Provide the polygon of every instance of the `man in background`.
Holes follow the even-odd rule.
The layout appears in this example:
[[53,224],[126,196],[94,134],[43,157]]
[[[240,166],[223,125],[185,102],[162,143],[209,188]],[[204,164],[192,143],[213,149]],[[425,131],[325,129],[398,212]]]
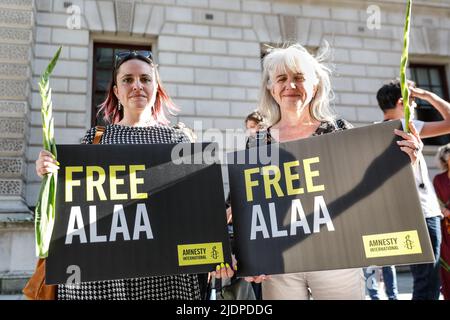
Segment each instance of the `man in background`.
[[[414,282],[413,289],[413,300],[438,300],[440,292],[439,265],[441,238],[440,222],[442,215],[434,188],[430,180],[426,163],[422,153],[420,153],[417,161],[413,168],[417,190],[432,245],[435,258],[435,263],[412,265],[410,267]],[[435,94],[424,89],[416,88],[414,83],[410,81],[408,83],[411,98],[410,105],[415,108],[414,98],[418,98],[428,102],[441,114],[443,121],[424,122],[417,120],[412,120],[419,133],[421,138],[426,138],[433,137],[450,133],[450,104]],[[394,80],[379,89],[377,93],[377,101],[383,113],[383,121],[396,120],[401,120],[404,127],[404,109],[399,80]]]

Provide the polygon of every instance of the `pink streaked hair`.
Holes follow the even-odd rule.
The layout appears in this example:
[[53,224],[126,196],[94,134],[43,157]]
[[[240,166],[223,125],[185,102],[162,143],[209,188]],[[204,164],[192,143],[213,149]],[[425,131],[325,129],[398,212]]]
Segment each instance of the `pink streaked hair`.
[[118,100],[114,93],[113,89],[116,84],[116,79],[118,71],[121,65],[128,60],[137,59],[145,62],[151,65],[155,73],[155,79],[157,86],[157,91],[154,105],[153,105],[151,114],[153,118],[158,124],[167,125],[170,123],[166,116],[164,109],[167,109],[168,114],[174,115],[179,109],[174,103],[163,86],[158,72],[153,61],[148,58],[139,55],[135,55],[123,59],[113,71],[113,77],[109,86],[107,96],[104,102],[100,104],[98,114],[103,112],[104,116],[104,120],[106,123],[117,124],[123,117],[123,108],[119,112],[118,107]]

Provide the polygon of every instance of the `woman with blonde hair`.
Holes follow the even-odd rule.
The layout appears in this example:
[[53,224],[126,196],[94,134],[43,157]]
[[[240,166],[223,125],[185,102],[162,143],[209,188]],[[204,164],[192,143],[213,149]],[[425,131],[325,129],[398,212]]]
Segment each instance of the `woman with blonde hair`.
[[[322,63],[325,51],[317,59],[298,43],[282,48],[273,48],[263,60],[263,74],[260,93],[259,110],[267,123],[268,127],[264,132],[260,132],[256,137],[253,144],[291,141],[334,132],[351,128],[351,124],[343,119],[337,119],[330,108],[330,101],[333,96],[330,78],[331,70]],[[262,295],[264,299],[309,299],[311,295],[315,300],[326,299],[353,299],[358,300],[365,299],[365,283],[362,268],[348,269],[297,273],[266,276],[262,275],[246,278],[247,281],[262,282]],[[421,142],[412,124],[412,134],[408,135],[400,131],[394,132],[405,139],[399,143],[401,149],[409,155],[412,162],[416,161],[417,154],[421,147]]]

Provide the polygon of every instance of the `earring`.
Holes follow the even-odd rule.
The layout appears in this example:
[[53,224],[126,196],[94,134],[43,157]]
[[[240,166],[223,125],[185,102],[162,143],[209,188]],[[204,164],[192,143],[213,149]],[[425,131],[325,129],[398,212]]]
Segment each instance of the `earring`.
[[120,111],[122,108],[122,106],[119,100],[118,103],[118,110]]

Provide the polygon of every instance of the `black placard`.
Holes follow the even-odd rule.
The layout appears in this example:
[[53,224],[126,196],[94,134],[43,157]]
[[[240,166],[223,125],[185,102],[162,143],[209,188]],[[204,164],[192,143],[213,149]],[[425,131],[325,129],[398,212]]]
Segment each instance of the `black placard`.
[[[388,122],[285,143],[262,146],[229,154],[228,161],[234,229],[239,267],[237,275],[244,276],[338,269],[376,265],[388,265],[430,262],[434,260],[432,250],[419,200],[409,157],[401,151],[396,143],[400,138],[393,133],[394,128],[401,128],[400,121]],[[267,154],[272,154],[273,163],[264,163]],[[251,159],[259,161],[249,163]]]
[[[216,265],[221,262],[231,263],[231,259],[226,222],[223,188],[220,163],[205,162],[202,151],[208,144],[178,144],[174,153],[174,144],[141,144],[137,145],[59,145],[57,149],[60,166],[57,191],[56,218],[47,264],[46,282],[50,284],[65,283],[72,276],[79,276],[75,280],[83,282],[88,281],[190,273],[200,273],[214,270]],[[184,165],[171,160],[181,154],[186,156]]]

